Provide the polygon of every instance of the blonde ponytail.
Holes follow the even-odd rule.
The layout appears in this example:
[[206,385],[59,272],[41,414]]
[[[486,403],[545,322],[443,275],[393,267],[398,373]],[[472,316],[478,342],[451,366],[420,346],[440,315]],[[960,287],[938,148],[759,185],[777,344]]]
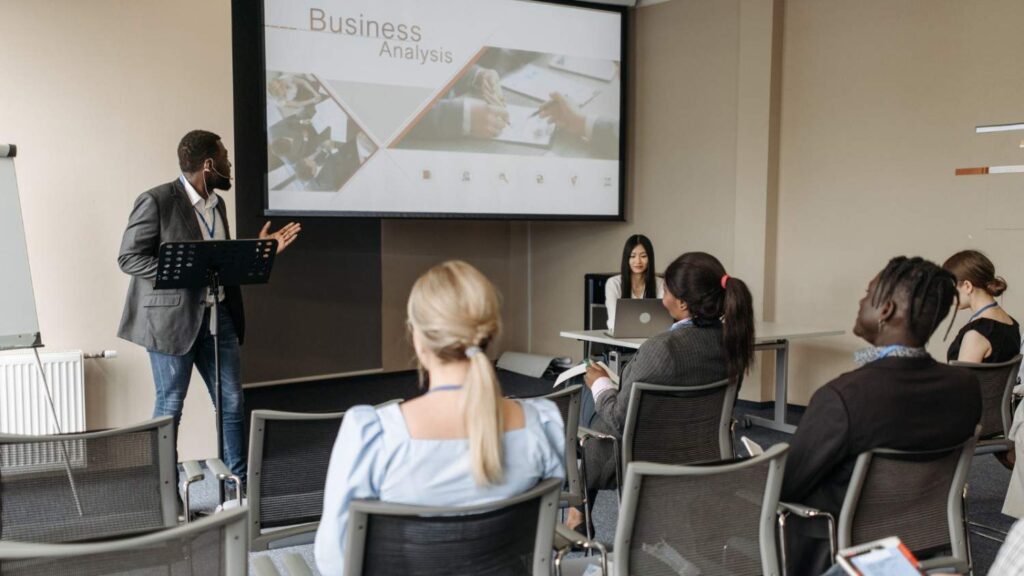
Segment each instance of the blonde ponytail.
[[411,328],[418,331],[420,342],[444,363],[468,360],[470,365],[464,385],[462,406],[463,420],[468,438],[473,476],[478,485],[498,484],[503,478],[503,420],[502,397],[496,373],[485,352],[487,345],[497,337],[501,330],[500,299],[494,286],[476,269],[463,261],[448,261],[430,269],[415,282],[407,306],[408,320]]
[[502,434],[504,427],[500,389],[495,372],[490,360],[479,348],[472,347],[467,350],[470,362],[470,369],[464,386],[465,392],[463,398],[463,418],[469,442],[471,460],[474,478],[478,485],[490,485],[499,483],[503,477],[503,451]]

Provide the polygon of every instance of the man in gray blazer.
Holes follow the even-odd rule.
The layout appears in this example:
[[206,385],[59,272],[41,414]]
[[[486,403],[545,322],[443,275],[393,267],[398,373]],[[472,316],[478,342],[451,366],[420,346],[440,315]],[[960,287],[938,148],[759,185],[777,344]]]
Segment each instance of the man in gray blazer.
[[[224,459],[229,468],[244,481],[246,474],[243,398],[240,379],[239,347],[244,338],[244,318],[240,288],[228,286],[215,296],[206,289],[154,289],[159,247],[162,242],[230,239],[226,206],[216,190],[229,190],[231,164],[220,137],[210,132],[195,129],[184,136],[177,148],[181,177],[140,194],[136,201],[121,243],[117,264],[131,279],[118,336],[146,348],[149,353],[156,389],[154,416],[172,415],[179,426],[183,404],[194,366],[198,369],[212,397],[214,392],[214,341],[208,328],[214,296],[218,299],[219,354],[222,395],[221,417],[224,436]],[[270,233],[268,221],[259,234],[260,239],[277,239],[279,254],[295,240],[301,228],[298,224],[290,223],[275,233]]]

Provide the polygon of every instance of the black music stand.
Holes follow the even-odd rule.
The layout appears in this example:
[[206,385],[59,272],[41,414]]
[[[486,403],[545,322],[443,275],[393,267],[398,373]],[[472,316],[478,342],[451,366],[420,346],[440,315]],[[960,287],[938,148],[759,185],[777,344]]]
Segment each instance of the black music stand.
[[[214,296],[209,318],[209,330],[214,339],[215,381],[215,409],[218,458],[224,459],[221,407],[222,395],[220,378],[218,314],[219,308],[218,295],[222,287],[252,284],[263,284],[268,282],[277,250],[277,239],[262,240],[216,240],[169,242],[162,243],[159,248],[158,265],[155,289],[200,289],[206,287]],[[221,483],[221,498],[223,501],[223,484]]]

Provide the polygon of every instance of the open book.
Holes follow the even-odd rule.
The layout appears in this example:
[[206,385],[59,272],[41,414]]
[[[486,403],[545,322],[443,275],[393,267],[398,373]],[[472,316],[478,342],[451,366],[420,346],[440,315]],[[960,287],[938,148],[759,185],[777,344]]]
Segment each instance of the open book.
[[[567,380],[585,373],[589,363],[588,361],[583,361],[578,365],[563,372],[558,376],[553,386],[555,388]],[[609,376],[615,386],[619,386],[619,375],[612,371],[603,361],[597,361],[594,364],[603,369]]]

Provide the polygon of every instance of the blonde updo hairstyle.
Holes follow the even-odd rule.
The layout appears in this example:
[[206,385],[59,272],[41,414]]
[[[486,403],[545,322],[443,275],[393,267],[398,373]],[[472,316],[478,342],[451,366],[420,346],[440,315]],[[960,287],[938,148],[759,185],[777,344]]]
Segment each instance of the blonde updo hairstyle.
[[[410,329],[418,333],[421,348],[429,351],[443,363],[469,360],[470,368],[463,386],[462,414],[469,443],[473,474],[478,485],[490,485],[500,482],[503,476],[502,434],[504,429],[501,392],[495,371],[486,353],[487,346],[499,336],[501,328],[500,298],[492,283],[474,267],[464,261],[447,261],[430,269],[416,281],[411,291],[407,305],[408,322]],[[424,368],[420,365],[420,377],[422,383]]]

